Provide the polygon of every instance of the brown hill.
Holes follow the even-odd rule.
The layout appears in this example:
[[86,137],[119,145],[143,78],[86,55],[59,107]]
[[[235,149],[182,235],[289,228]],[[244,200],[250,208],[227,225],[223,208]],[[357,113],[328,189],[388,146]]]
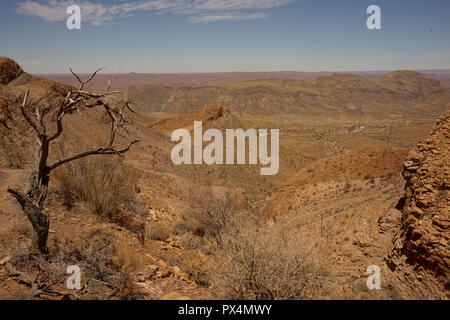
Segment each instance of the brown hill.
[[439,282],[438,287],[446,289],[448,295],[450,291],[450,228],[450,199],[449,195],[450,185],[450,112],[447,112],[437,120],[431,135],[419,143],[415,149],[410,152],[404,164],[403,175],[406,181],[404,200],[404,205],[402,211],[402,230],[396,243],[396,247],[393,254],[389,260],[391,269],[402,269],[402,263],[405,262],[416,270],[434,274]]
[[0,57],[0,84],[5,85],[6,85],[13,80],[23,73],[23,71],[21,67],[14,61],[8,58],[4,57]]
[[[286,80],[276,79],[256,80],[211,87],[189,88],[175,88],[156,86],[132,86],[126,90],[125,95],[136,102],[139,111],[144,113],[161,112],[180,114],[197,110],[210,105],[221,104],[227,105],[231,111],[239,113],[243,112],[255,115],[263,115],[296,114],[307,120],[363,120],[396,119],[400,117],[408,119],[420,117],[436,117],[446,110],[447,101],[442,96],[446,97],[445,89],[441,87],[439,81],[431,79],[419,73],[410,71],[396,71],[383,76],[369,80],[358,75],[346,74],[338,74],[320,77],[314,80]],[[435,96],[439,92],[439,97]]]
[[390,150],[366,152],[353,152],[346,154],[322,159],[314,162],[306,166],[280,187],[276,195],[267,203],[267,207],[274,213],[279,213],[286,212],[287,208],[298,205],[299,201],[304,201],[304,197],[300,195],[305,186],[320,183],[326,183],[343,182],[355,180],[367,181],[377,178],[382,178],[393,179],[400,170],[407,151],[402,149],[398,150]]
[[440,82],[437,80],[432,79],[420,73],[412,71],[395,71],[380,77],[374,80],[382,85],[382,86],[398,92],[408,93],[421,96],[430,94],[436,92],[442,88]]
[[213,106],[207,107],[196,111],[172,118],[162,120],[157,122],[150,125],[150,129],[161,133],[170,135],[172,131],[173,131],[179,128],[184,128],[189,130],[193,130],[194,121],[202,121],[204,127],[208,127],[212,126],[219,127],[223,127],[217,122],[223,122],[231,117],[231,112],[227,108],[222,105],[218,104]]

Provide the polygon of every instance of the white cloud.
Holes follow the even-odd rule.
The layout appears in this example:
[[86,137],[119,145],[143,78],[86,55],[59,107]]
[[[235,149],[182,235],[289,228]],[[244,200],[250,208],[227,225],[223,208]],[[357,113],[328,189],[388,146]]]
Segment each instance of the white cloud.
[[229,14],[220,14],[200,16],[193,16],[189,18],[190,23],[191,22],[198,23],[209,23],[221,21],[234,21],[243,20],[262,19],[266,18],[266,15],[262,13],[245,14],[231,13]]
[[[157,13],[169,13],[185,15],[189,15],[189,21],[196,23],[212,22],[228,20],[234,21],[238,20],[261,19],[265,18],[266,14],[262,12],[273,8],[285,6],[296,0],[141,0],[143,1],[123,2],[124,1],[114,4],[106,4],[83,1],[79,2],[82,12],[82,20],[96,26],[114,22],[121,18],[131,16],[137,12],[142,11],[151,11]],[[67,18],[66,9],[77,2],[66,0],[50,0],[45,3],[31,0],[27,0],[19,3],[16,12],[25,15],[39,17],[48,22],[64,21]]]

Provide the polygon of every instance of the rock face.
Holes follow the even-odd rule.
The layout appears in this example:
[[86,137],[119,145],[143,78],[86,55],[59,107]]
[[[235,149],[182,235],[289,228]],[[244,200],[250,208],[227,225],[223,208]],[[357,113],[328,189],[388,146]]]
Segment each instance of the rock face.
[[407,263],[434,275],[447,293],[449,288],[450,234],[450,199],[449,195],[450,183],[450,111],[446,111],[436,122],[431,135],[420,143],[409,154],[404,164],[403,175],[406,181],[404,201],[402,212],[402,232],[393,256],[406,256]]
[[6,102],[1,96],[0,99],[0,124],[4,124],[7,118],[8,119],[9,117],[9,112],[7,100]]
[[11,59],[4,57],[0,57],[0,84],[7,85],[8,83],[16,78],[23,73],[22,69],[16,62]]

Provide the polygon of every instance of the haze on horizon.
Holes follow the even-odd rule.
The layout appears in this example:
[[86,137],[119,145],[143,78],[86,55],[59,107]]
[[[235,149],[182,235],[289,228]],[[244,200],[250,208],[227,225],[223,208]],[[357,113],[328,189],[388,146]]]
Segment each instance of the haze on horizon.
[[[27,72],[36,74],[67,73],[69,65],[80,73],[87,73],[100,66],[108,66],[107,73],[186,73],[300,71],[312,72],[329,71],[381,71],[405,69],[419,70],[450,69],[450,2],[443,0],[429,2],[400,0],[396,1],[362,0],[333,1],[329,0],[232,0],[228,1],[202,0],[177,1],[173,0],[120,0],[109,1],[89,0],[81,1],[82,15],[82,30],[70,30],[66,28],[66,7],[77,2],[65,0],[18,0],[0,3],[0,28],[8,31],[0,34],[1,50],[0,55],[11,57],[20,63]],[[367,15],[366,10],[371,3],[380,6],[382,14],[382,30],[369,30],[366,26]]]

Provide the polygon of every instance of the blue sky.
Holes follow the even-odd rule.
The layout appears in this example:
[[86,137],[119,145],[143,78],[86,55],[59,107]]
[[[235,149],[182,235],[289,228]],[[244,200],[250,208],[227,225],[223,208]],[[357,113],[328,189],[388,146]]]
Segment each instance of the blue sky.
[[[100,66],[108,66],[107,72],[153,72],[158,73],[173,72],[266,71],[286,70],[299,71],[346,71],[412,69],[450,69],[450,1],[446,0],[369,0],[141,0],[117,0],[111,1],[89,0],[74,1],[62,0],[0,1],[0,56],[8,56],[19,62],[26,71],[33,73],[66,73],[71,65],[77,72],[89,72]],[[65,9],[71,4],[79,4],[82,10],[82,30],[67,30]],[[381,30],[369,30],[366,26],[366,8],[373,3],[381,8]]]

